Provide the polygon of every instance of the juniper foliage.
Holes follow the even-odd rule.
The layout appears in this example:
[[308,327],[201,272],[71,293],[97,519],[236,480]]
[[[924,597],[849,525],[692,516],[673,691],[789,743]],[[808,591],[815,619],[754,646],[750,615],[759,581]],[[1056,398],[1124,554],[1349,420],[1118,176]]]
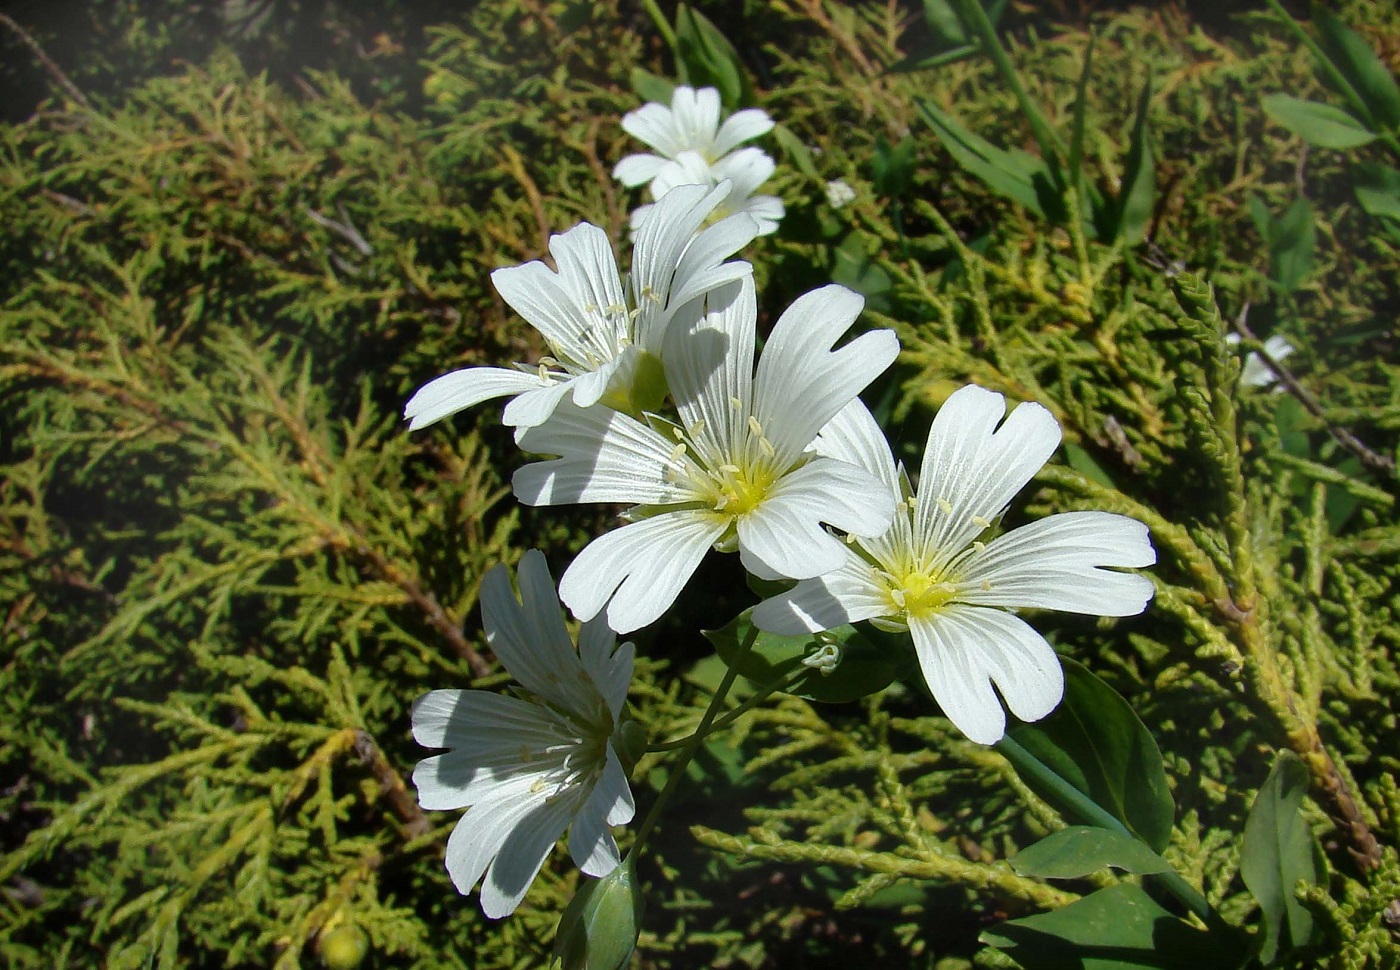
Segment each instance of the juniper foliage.
[[[455,818],[422,814],[404,780],[421,753],[408,738],[408,705],[427,688],[503,684],[473,609],[482,574],[538,545],[561,567],[607,514],[538,515],[510,499],[509,472],[521,460],[488,407],[410,437],[397,418],[413,388],[448,369],[539,353],[488,284],[489,270],[542,256],[549,234],[588,218],[622,240],[632,200],[608,175],[629,146],[616,121],[635,104],[630,71],[672,69],[629,4],[492,1],[428,31],[412,98],[372,97],[329,70],[282,84],[248,71],[231,49],[98,96],[92,78],[0,132],[0,583],[6,608],[0,632],[0,954],[14,966],[334,965],[347,938],[383,966],[538,966],[578,877],[551,862],[517,915],[493,925],[450,887],[440,853]],[[1313,64],[1275,20],[1245,11],[1246,40],[1173,7],[1121,7],[1084,22],[1017,20],[1005,36],[1030,93],[1066,128],[1091,26],[1097,38],[1083,154],[1088,171],[1112,182],[1149,71],[1157,198],[1145,246],[1111,246],[1012,206],[962,171],[922,126],[916,100],[929,97],[991,141],[1022,144],[1026,125],[988,62],[972,58],[913,75],[885,71],[923,43],[918,20],[897,5],[802,2],[737,6],[726,22],[770,109],[813,155],[789,147],[776,182],[790,218],[752,253],[765,314],[833,277],[867,293],[867,322],[897,328],[906,353],[878,408],[899,454],[909,459],[939,402],[967,380],[1049,407],[1066,431],[1065,463],[1046,467],[1019,518],[1078,508],[1115,510],[1149,523],[1160,556],[1153,609],[1130,620],[1047,619],[1059,650],[1088,664],[1129,699],[1164,751],[1179,813],[1167,856],[1231,923],[1253,925],[1258,908],[1240,880],[1239,832],[1276,749],[1295,749],[1308,766],[1327,879],[1298,893],[1320,928],[1311,966],[1400,966],[1390,908],[1400,894],[1397,621],[1396,445],[1400,431],[1396,249],[1352,200],[1347,156],[1303,149],[1258,109],[1261,91],[1316,92]],[[914,686],[897,685],[856,705],[819,706],[791,697],[744,712],[691,766],[695,796],[667,816],[643,875],[650,901],[638,960],[645,966],[776,966],[874,957],[913,966],[1009,965],[976,942],[982,924],[1063,906],[1117,876],[1054,884],[1016,874],[1005,860],[1065,822],[992,751],[959,739]],[[728,579],[711,603],[685,607],[644,642],[633,704],[659,740],[688,734],[719,679],[720,664],[692,631],[721,624],[751,600]],[[1246,210],[1250,193],[1278,212],[1302,191],[1309,198],[1317,237],[1311,274],[1292,292],[1270,285],[1270,251]],[[1292,395],[1239,388],[1239,358],[1223,337],[1238,320],[1254,334],[1286,333],[1313,412]],[[895,200],[880,196],[869,160],[909,135],[916,143],[911,182]],[[1360,2],[1342,13],[1383,51],[1400,19]],[[641,798],[661,788],[669,762],[658,752],[638,767]],[[841,177],[857,201],[832,209],[823,184]],[[1339,441],[1349,431],[1389,475]]]

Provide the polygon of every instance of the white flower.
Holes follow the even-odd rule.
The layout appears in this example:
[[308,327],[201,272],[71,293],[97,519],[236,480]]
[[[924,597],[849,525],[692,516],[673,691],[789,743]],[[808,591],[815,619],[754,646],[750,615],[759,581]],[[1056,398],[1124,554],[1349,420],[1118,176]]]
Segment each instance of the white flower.
[[[1262,389],[1270,387],[1278,381],[1273,372],[1256,353],[1251,352],[1246,355],[1241,373],[1240,382],[1242,386]],[[1293,353],[1295,349],[1282,334],[1276,334],[1266,339],[1263,345],[1264,352],[1275,362],[1280,362]],[[1238,344],[1241,338],[1238,333],[1230,332],[1225,335],[1226,342],[1233,346]]]
[[874,420],[857,400],[822,431],[818,452],[860,464],[878,476],[899,505],[891,528],[878,537],[854,539],[839,570],[806,581],[756,607],[752,618],[759,628],[786,635],[823,630],[862,620],[910,632],[926,684],[950,721],[974,742],[992,744],[1003,736],[1006,720],[993,683],[1015,716],[1031,722],[1048,714],[1063,697],[1063,671],[1050,644],[1011,610],[1034,607],[1110,617],[1141,613],[1154,590],[1147,577],[1100,568],[1145,566],[1156,562],[1145,525],[1124,516],[1094,511],[1055,514],[984,542],[977,541],[1058,446],[1061,431],[1049,411],[1034,403],[1020,404],[1006,419],[1002,395],[971,385],[952,394],[937,414],[927,441],[916,496]]
[[605,876],[619,864],[618,848],[608,827],[632,820],[634,802],[617,750],[619,724],[633,670],[633,644],[624,643],[614,651],[615,637],[603,623],[584,624],[576,651],[568,633],[544,556],[534,549],[523,556],[518,572],[522,604],[512,591],[507,567],[499,565],[486,575],[480,592],[484,628],[491,648],[520,685],[513,696],[478,690],[435,690],[418,699],[412,710],[413,737],[424,746],[453,749],[420,762],[412,775],[422,807],[429,810],[469,809],[454,828],[446,847],[446,865],[456,888],[466,895],[482,877],[481,902],[485,914],[495,919],[513,913],[559,837],[569,828],[569,850],[579,869],[592,876]]
[[[654,196],[660,197],[680,185],[718,185],[727,181],[730,185],[730,193],[715,210],[710,218],[722,218],[737,213],[745,213],[757,223],[759,236],[775,232],[786,210],[782,200],[775,196],[753,194],[773,173],[775,165],[771,157],[759,149],[750,147],[735,152],[713,164],[707,164],[697,152],[689,151],[679,153],[676,159],[663,164],[650,185]],[[656,207],[644,205],[633,211],[631,219],[633,233],[637,233]]]
[[836,209],[840,209],[857,199],[857,192],[845,180],[837,179],[826,182],[825,193],[829,205]]
[[629,411],[657,405],[654,373],[667,327],[679,308],[713,288],[751,274],[753,268],[745,261],[723,261],[753,239],[757,228],[748,216],[736,215],[696,232],[728,194],[728,187],[688,186],[664,196],[654,207],[655,216],[635,238],[630,276],[624,285],[606,232],[585,222],[549,240],[557,272],[538,260],[492,272],[492,281],[502,298],[544,336],[552,354],[535,366],[465,368],[437,378],[418,390],[404,408],[412,431],[489,399],[512,396],[502,415],[506,424],[526,428],[543,422],[566,395],[582,408],[603,401]]
[[580,619],[594,618],[605,606],[612,629],[625,633],[653,622],[671,605],[710,547],[738,548],[745,568],[759,576],[812,577],[837,566],[845,559],[844,544],[821,528],[822,521],[850,533],[873,536],[888,528],[895,502],[866,470],[807,450],[821,428],[897,357],[898,344],[891,330],[868,333],[832,350],[862,309],[862,297],[839,286],[827,286],[800,297],[776,322],[754,374],[756,302],[751,279],[712,292],[685,323],[678,319],[668,336],[664,369],[680,415],[680,426],[641,421],[610,411],[561,405],[549,422],[521,434],[520,447],[560,458],[526,466],[514,475],[515,495],[527,505],[596,502],[633,504],[630,523],[596,539],[578,555],[561,580],[560,597]]
[[[656,154],[647,153],[628,155],[615,166],[613,176],[629,188],[652,182],[667,161],[675,159],[683,152],[695,152],[705,165],[713,165],[745,141],[761,136],[773,128],[773,122],[762,109],[747,109],[736,112],[720,125],[721,100],[716,88],[695,89],[688,86],[679,86],[675,89],[670,107],[657,103],[648,103],[624,116],[622,126],[624,130],[655,150]],[[664,193],[653,190],[654,198]]]

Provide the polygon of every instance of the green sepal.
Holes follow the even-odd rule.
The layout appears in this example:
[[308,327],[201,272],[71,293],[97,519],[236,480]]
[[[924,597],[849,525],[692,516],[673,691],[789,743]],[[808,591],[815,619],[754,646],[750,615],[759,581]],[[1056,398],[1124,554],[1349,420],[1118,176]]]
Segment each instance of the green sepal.
[[1318,856],[1320,850],[1301,811],[1310,781],[1308,769],[1288,750],[1279,753],[1267,778],[1257,794],[1245,824],[1239,873],[1246,887],[1259,902],[1262,920],[1259,936],[1259,961],[1268,967],[1311,940],[1314,930],[1313,915],[1296,899],[1295,890],[1300,882],[1316,886],[1324,870]]

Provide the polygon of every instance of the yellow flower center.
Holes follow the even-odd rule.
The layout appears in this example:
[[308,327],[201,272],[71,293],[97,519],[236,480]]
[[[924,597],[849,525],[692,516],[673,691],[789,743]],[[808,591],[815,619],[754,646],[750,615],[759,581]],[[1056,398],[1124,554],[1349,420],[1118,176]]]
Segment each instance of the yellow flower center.
[[886,588],[885,593],[893,615],[908,617],[927,617],[935,614],[956,598],[958,586],[944,570],[932,572],[912,566],[898,574],[886,573]]

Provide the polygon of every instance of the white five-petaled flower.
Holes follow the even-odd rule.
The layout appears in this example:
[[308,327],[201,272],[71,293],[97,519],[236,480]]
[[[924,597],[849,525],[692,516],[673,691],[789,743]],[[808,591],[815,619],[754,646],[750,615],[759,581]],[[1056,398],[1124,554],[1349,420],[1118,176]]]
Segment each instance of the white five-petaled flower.
[[973,741],[991,745],[1003,736],[1006,720],[993,683],[1015,716],[1031,722],[1048,714],[1063,697],[1063,672],[1052,646],[1012,610],[1042,608],[1093,615],[1126,616],[1142,612],[1154,591],[1148,578],[1101,567],[1142,567],[1156,562],[1145,525],[1128,517],[1097,511],[1057,513],[983,542],[978,540],[1060,444],[1060,428],[1050,413],[1038,404],[1024,402],[1007,416],[1003,396],[972,384],[954,392],[939,411],[929,433],[916,494],[870,414],[857,400],[823,430],[817,452],[859,464],[877,476],[899,504],[891,529],[874,538],[854,537],[839,569],[805,581],[754,608],[753,620],[760,628],[785,635],[822,630],[863,620],[910,632],[927,687],[954,725]]
[[[786,210],[782,200],[775,196],[753,194],[776,170],[772,158],[759,149],[750,147],[734,152],[713,164],[707,164],[698,153],[691,151],[680,152],[676,158],[663,164],[650,184],[654,197],[660,197],[680,185],[718,185],[727,181],[730,186],[730,193],[715,211],[713,217],[720,218],[736,213],[744,213],[756,222],[758,235],[766,235],[775,231]],[[657,206],[644,204],[633,211],[631,219],[632,231],[637,234]]]
[[633,504],[629,523],[594,540],[578,555],[561,580],[560,597],[580,619],[594,618],[606,605],[608,622],[619,633],[652,623],[671,605],[709,548],[739,549],[744,567],[762,577],[810,578],[842,564],[846,554],[842,542],[824,530],[821,522],[857,535],[877,535],[889,527],[895,503],[866,469],[808,451],[819,430],[896,358],[899,346],[892,331],[871,331],[834,350],[861,310],[863,298],[841,286],[828,286],[799,297],[776,323],[754,372],[756,302],[751,278],[715,291],[684,321],[678,318],[668,336],[664,367],[681,421],[673,426],[653,417],[648,423],[602,408],[582,409],[563,403],[549,421],[520,435],[521,448],[560,457],[520,468],[513,481],[517,498],[529,505],[598,502]]
[[670,107],[653,101],[625,115],[622,121],[623,129],[653,149],[655,153],[632,154],[622,159],[614,168],[613,176],[630,188],[651,182],[669,160],[674,160],[683,152],[694,152],[704,165],[714,165],[744,142],[768,133],[775,125],[762,109],[739,110],[720,124],[721,102],[717,89],[679,86],[674,91]]
[[[1251,352],[1246,355],[1239,380],[1242,386],[1261,389],[1269,388],[1277,383],[1277,378],[1272,370],[1268,367],[1257,353]],[[1281,362],[1296,350],[1282,334],[1274,334],[1264,341],[1262,350],[1275,362]],[[1225,335],[1226,342],[1234,346],[1242,340],[1239,334],[1232,332]],[[1281,387],[1274,387],[1274,391],[1280,391]]]
[[450,834],[445,863],[456,888],[465,895],[482,877],[481,902],[485,914],[496,919],[514,912],[556,841],[569,828],[569,851],[583,873],[603,877],[619,864],[618,848],[608,827],[632,820],[634,801],[615,745],[633,669],[633,646],[628,642],[614,649],[615,635],[601,622],[584,624],[576,651],[567,631],[548,567],[541,552],[531,549],[522,557],[518,573],[522,604],[512,591],[507,567],[499,564],[483,580],[480,597],[485,631],[492,649],[520,685],[514,696],[476,690],[437,690],[420,697],[412,709],[413,737],[424,746],[453,749],[420,762],[412,775],[422,807],[430,810],[469,809]]
[[653,207],[654,215],[634,239],[631,271],[624,285],[607,235],[601,228],[585,222],[551,238],[549,246],[558,271],[537,260],[492,272],[492,282],[504,300],[543,335],[552,354],[533,366],[465,368],[440,377],[419,388],[404,408],[413,430],[492,398],[514,397],[502,414],[505,424],[524,428],[542,423],[566,395],[583,408],[601,401],[635,413],[659,405],[657,366],[666,330],[678,309],[711,289],[751,274],[752,266],[743,260],[723,261],[755,238],[756,226],[749,217],[735,214],[701,230],[701,226],[728,195],[728,186],[686,186],[667,194]]

